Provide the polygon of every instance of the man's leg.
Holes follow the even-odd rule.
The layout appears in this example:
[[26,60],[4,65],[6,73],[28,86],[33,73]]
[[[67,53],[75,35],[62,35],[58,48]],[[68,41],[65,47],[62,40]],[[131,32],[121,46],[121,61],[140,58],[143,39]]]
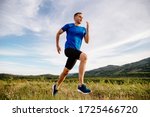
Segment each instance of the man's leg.
[[52,95],[55,96],[57,94],[58,90],[60,87],[62,83],[66,77],[69,72],[69,71],[70,70],[65,67],[62,73],[61,73],[57,82],[57,84],[54,84],[52,87]]
[[82,86],[80,85],[84,84],[84,78],[85,70],[87,59],[87,55],[86,54],[82,52],[80,55],[79,61],[80,59],[79,72],[79,85]]
[[69,69],[68,69],[65,67],[62,73],[61,73],[57,82],[57,89],[59,89],[62,83],[68,74],[69,73]]
[[79,80],[78,91],[84,94],[89,94],[91,91],[89,88],[88,89],[84,83],[84,78],[85,70],[87,59],[87,55],[85,53],[81,53],[79,58],[80,62],[79,69]]

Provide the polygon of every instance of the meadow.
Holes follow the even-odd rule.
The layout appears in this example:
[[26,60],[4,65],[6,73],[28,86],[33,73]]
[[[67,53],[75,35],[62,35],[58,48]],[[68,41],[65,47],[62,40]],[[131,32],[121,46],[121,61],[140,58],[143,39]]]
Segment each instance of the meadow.
[[12,79],[0,80],[0,99],[3,100],[149,100],[150,98],[150,78],[128,78],[124,77],[120,78],[114,78],[98,77],[94,78],[90,77],[92,78],[85,78],[85,82],[87,86],[91,88],[92,92],[91,94],[85,95],[78,92],[77,91],[78,79],[76,78],[67,78],[62,85],[61,89],[60,89],[58,94],[54,98],[51,93],[51,88],[54,83],[55,83],[56,79],[47,79],[43,78],[37,79]]

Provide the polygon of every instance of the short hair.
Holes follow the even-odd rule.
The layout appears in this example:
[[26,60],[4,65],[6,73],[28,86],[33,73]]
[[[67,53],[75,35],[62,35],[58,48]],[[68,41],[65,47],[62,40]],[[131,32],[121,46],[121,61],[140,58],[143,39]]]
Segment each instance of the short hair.
[[74,14],[74,17],[78,15],[78,14],[82,14],[82,12],[78,12]]

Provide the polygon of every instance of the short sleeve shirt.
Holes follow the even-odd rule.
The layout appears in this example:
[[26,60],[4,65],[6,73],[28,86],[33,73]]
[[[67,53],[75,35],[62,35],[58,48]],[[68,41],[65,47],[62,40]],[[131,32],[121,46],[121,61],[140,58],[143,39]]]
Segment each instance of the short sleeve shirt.
[[72,48],[80,50],[82,44],[82,40],[86,33],[86,31],[85,27],[79,26],[77,26],[73,23],[68,24],[64,25],[61,29],[64,31],[66,31],[66,35],[67,33],[66,38],[65,49],[68,48]]

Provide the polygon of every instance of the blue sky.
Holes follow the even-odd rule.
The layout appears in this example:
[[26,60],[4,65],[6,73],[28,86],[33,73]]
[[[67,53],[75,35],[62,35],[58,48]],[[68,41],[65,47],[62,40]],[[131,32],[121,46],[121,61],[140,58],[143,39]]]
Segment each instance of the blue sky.
[[[88,45],[83,42],[81,50],[87,53],[88,57],[87,70],[96,68],[112,64],[115,65],[121,65],[132,62],[137,61],[150,56],[150,0],[82,0],[16,0],[1,0],[0,3],[0,73],[7,73],[28,75],[33,74],[59,74],[62,70],[65,64],[67,58],[65,56],[63,52],[66,33],[63,34],[60,39],[60,43],[62,50],[61,54],[59,55],[56,50],[55,43],[55,37],[56,33],[61,27],[67,23],[73,22],[73,14],[79,11],[83,12],[84,17],[82,26],[85,26],[85,22],[89,20],[90,26],[90,42]],[[77,63],[71,72],[78,72],[78,68],[79,62]]]

